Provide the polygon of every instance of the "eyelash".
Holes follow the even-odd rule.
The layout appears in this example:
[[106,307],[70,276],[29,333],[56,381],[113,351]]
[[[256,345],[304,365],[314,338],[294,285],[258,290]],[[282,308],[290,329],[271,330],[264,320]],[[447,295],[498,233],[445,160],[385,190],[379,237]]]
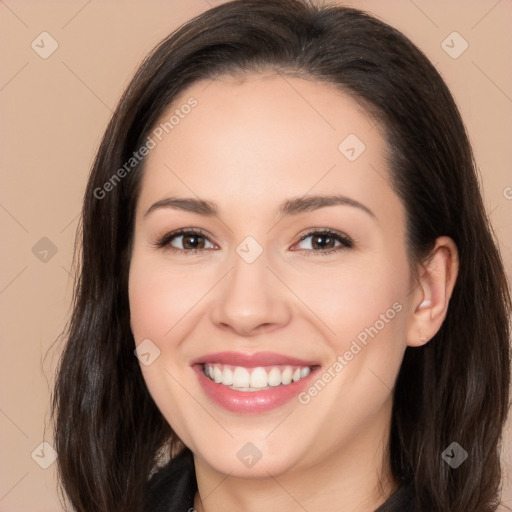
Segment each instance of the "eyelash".
[[[308,256],[317,255],[325,256],[342,250],[355,247],[352,239],[340,232],[329,229],[316,229],[302,235],[297,243],[301,242],[313,235],[320,235],[328,238],[332,238],[336,241],[340,242],[341,246],[327,250],[320,250],[298,249]],[[166,234],[157,240],[153,245],[159,248],[164,248],[174,253],[180,253],[190,255],[194,255],[210,249],[179,249],[170,245],[171,241],[176,237],[188,235],[199,235],[207,239],[209,238],[206,233],[199,229],[182,229]]]

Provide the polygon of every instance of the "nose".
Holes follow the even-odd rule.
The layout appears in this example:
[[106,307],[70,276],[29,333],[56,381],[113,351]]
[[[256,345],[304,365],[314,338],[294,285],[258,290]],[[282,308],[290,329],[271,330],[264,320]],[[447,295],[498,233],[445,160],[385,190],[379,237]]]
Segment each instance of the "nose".
[[275,270],[269,268],[267,259],[264,252],[256,261],[249,263],[235,253],[233,260],[233,266],[231,270],[219,284],[211,312],[211,320],[218,328],[231,331],[239,336],[249,337],[273,331],[288,324],[292,315],[292,306],[290,302],[290,292],[276,274]]

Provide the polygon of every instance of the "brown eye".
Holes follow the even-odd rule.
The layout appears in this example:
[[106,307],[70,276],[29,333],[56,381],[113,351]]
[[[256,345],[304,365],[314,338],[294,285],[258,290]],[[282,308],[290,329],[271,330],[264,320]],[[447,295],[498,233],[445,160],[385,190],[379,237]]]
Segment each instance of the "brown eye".
[[313,249],[330,249],[335,247],[336,240],[332,237],[327,235],[313,235],[312,238],[311,245]]
[[214,248],[214,244],[210,241],[206,235],[198,231],[192,230],[180,230],[164,235],[161,239],[157,241],[155,245],[160,248],[164,248],[173,251],[185,253],[194,253],[208,249]]
[[204,248],[205,243],[205,239],[202,235],[192,234],[184,235],[177,237],[182,239],[182,244],[184,249],[196,249],[200,248],[200,249]]
[[310,253],[313,252],[327,254],[337,251],[344,248],[349,248],[353,247],[353,243],[351,239],[341,233],[335,232],[328,230],[317,230],[304,235],[301,239],[298,245],[300,249]]

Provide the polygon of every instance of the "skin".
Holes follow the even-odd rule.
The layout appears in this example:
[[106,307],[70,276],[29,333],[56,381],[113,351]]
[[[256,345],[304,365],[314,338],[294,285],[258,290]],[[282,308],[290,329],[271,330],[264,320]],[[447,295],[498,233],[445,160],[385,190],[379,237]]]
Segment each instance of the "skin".
[[[149,338],[161,352],[151,365],[141,366],[150,394],[176,433],[193,452],[199,489],[195,502],[195,510],[260,512],[273,510],[371,511],[381,504],[397,486],[389,474],[386,448],[392,405],[392,389],[407,345],[418,346],[432,338],[443,322],[458,269],[457,250],[451,238],[438,238],[430,261],[417,267],[417,280],[406,254],[405,210],[390,185],[385,142],[380,128],[355,101],[331,85],[269,73],[251,74],[241,79],[229,77],[193,84],[177,98],[162,120],[194,95],[199,104],[149,153],[137,206],[129,285],[131,323],[136,345]],[[214,351],[271,352],[318,361],[325,372],[366,327],[371,326],[397,302],[402,308],[307,405],[293,399],[275,410],[251,416],[225,411],[206,397],[189,362]],[[365,205],[374,215],[351,205],[337,205],[279,218],[278,207],[289,198],[340,193]],[[158,208],[145,215],[152,204],[169,196],[200,198],[218,203],[219,215],[211,217],[172,208]],[[181,228],[201,228],[207,236],[201,252],[187,255],[183,238],[174,238],[171,245],[182,252],[154,246],[159,237]],[[313,228],[339,230],[355,242],[351,249],[333,242],[325,249],[312,246],[312,238],[299,240]],[[351,163],[337,148],[348,134],[356,134],[367,148]],[[235,250],[247,236],[252,236],[264,251],[253,263],[247,263]],[[238,459],[237,452],[249,441],[261,452],[261,459],[249,469]]]

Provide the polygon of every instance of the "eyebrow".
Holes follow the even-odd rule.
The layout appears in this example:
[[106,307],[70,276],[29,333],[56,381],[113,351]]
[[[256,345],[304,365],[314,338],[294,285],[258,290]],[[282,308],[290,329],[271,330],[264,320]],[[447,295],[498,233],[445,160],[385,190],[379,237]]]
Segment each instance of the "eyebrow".
[[[341,195],[315,195],[292,198],[285,201],[279,208],[279,216],[280,218],[290,215],[296,215],[317,210],[321,208],[339,205],[351,206],[360,209],[372,217],[376,218],[375,214],[367,207],[363,204],[351,198]],[[144,215],[144,218],[157,209],[166,208],[177,209],[191,212],[210,217],[218,215],[219,210],[218,206],[215,202],[201,199],[191,198],[168,197],[158,201],[151,205]]]

